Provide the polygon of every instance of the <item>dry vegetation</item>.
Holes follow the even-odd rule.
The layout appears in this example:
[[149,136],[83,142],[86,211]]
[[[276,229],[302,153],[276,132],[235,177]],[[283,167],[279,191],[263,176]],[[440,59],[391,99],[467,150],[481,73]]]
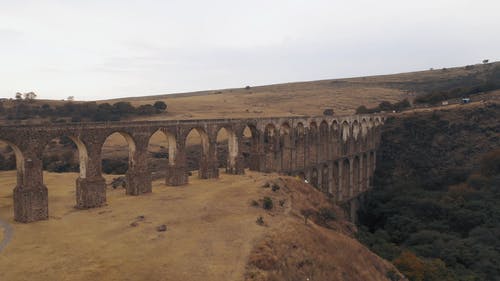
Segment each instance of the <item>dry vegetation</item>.
[[[223,175],[219,180],[199,180],[192,176],[190,185],[178,188],[164,186],[162,182],[154,181],[152,194],[136,197],[125,196],[122,189],[108,189],[108,207],[82,211],[74,209],[74,180],[78,174],[72,173],[59,174],[45,173],[46,184],[49,190],[50,220],[31,224],[20,224],[12,221],[12,188],[15,184],[14,170],[0,174],[0,217],[13,225],[14,237],[0,255],[0,268],[9,268],[0,272],[0,280],[227,280],[241,280],[252,275],[262,281],[267,276],[280,276],[280,265],[267,272],[253,266],[258,256],[267,256],[258,249],[262,243],[271,243],[273,254],[280,260],[287,260],[286,266],[294,267],[299,277],[305,274],[328,278],[315,280],[367,280],[366,276],[375,276],[373,280],[384,280],[385,272],[390,266],[344,233],[346,228],[345,223],[340,220],[331,224],[336,230],[328,230],[310,221],[306,226],[297,208],[327,204],[327,199],[320,193],[294,179],[287,179],[281,190],[273,192],[271,188],[262,188],[263,183],[276,176],[249,172],[243,176]],[[270,211],[252,205],[253,200],[258,201],[265,196],[273,197],[276,206]],[[290,241],[297,246],[296,250],[289,258],[286,250]],[[167,225],[167,232],[157,232],[156,227],[163,224]],[[266,226],[257,225],[256,220],[261,215]],[[308,259],[302,267],[295,263]],[[277,202],[285,200],[282,206]],[[295,182],[300,185],[289,184]]]

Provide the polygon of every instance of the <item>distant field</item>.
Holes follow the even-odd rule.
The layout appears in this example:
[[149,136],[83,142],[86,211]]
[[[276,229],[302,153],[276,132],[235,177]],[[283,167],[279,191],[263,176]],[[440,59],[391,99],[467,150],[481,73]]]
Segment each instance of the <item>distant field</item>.
[[201,118],[216,118],[239,117],[270,116],[321,115],[326,108],[333,108],[336,114],[352,114],[358,106],[365,105],[369,107],[374,106],[383,101],[395,102],[407,98],[411,100],[417,95],[426,92],[437,85],[450,85],[450,87],[464,83],[471,79],[479,79],[484,77],[492,68],[500,66],[499,62],[486,65],[476,65],[467,69],[462,67],[387,75],[353,78],[290,83],[252,87],[248,89],[243,88],[216,90],[169,95],[148,96],[100,101],[113,103],[119,101],[129,101],[136,105],[151,103],[157,100],[161,100],[167,103],[168,107],[166,114],[137,118],[146,120],[184,118],[182,119]]

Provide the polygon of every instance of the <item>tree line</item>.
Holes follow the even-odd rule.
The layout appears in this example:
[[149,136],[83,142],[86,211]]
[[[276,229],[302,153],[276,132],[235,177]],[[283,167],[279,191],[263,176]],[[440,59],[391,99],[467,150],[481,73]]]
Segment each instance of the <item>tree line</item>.
[[123,118],[135,116],[159,114],[167,111],[167,105],[162,101],[157,101],[153,104],[146,104],[135,107],[129,102],[119,102],[112,104],[108,103],[84,102],[79,103],[67,102],[61,105],[53,106],[47,103],[40,105],[33,102],[21,100],[15,100],[13,106],[7,107],[0,101],[0,115],[9,120],[23,120],[37,118],[49,118],[53,122],[65,122],[69,121],[74,122],[92,121],[96,122],[103,121],[119,121]]

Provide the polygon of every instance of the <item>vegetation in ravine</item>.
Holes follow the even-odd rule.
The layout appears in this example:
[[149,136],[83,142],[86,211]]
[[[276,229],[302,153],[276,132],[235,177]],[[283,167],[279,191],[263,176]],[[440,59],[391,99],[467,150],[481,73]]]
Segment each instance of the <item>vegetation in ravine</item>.
[[458,280],[463,281],[482,280],[489,281],[500,280],[500,151],[499,147],[500,117],[500,106],[493,104],[485,107],[417,114],[388,119],[384,128],[374,181],[374,189],[367,194],[366,201],[359,213],[359,239],[379,255],[393,262],[411,281]]

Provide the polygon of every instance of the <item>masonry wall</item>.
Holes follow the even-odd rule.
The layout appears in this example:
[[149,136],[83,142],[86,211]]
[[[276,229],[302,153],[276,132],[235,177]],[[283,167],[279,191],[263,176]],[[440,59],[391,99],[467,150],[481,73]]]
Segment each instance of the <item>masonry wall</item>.
[[205,179],[219,177],[219,161],[217,155],[217,134],[223,127],[228,133],[229,149],[226,172],[233,174],[244,174],[244,157],[240,148],[244,145],[244,130],[248,127],[252,133],[250,154],[248,155],[249,169],[264,172],[275,172],[302,177],[316,187],[329,194],[339,202],[350,200],[371,187],[371,179],[375,166],[375,158],[380,139],[380,128],[384,118],[378,115],[357,115],[340,117],[290,117],[234,119],[184,120],[95,123],[6,126],[0,127],[0,140],[10,145],[15,150],[17,166],[17,184],[14,190],[14,218],[21,223],[47,219],[49,213],[48,192],[43,182],[42,163],[42,154],[45,147],[52,139],[66,136],[74,141],[79,151],[80,167],[80,175],[76,182],[76,207],[82,209],[98,207],[106,204],[106,185],[101,173],[101,161],[102,147],[107,137],[117,132],[123,135],[129,144],[129,168],[126,174],[126,194],[131,195],[138,195],[151,192],[151,176],[148,170],[148,158],[147,149],[151,136],[158,131],[162,132],[169,141],[169,163],[166,173],[165,184],[175,186],[188,184],[188,173],[186,161],[186,141],[188,134],[195,129],[201,136],[202,152],[199,168],[199,177]]

